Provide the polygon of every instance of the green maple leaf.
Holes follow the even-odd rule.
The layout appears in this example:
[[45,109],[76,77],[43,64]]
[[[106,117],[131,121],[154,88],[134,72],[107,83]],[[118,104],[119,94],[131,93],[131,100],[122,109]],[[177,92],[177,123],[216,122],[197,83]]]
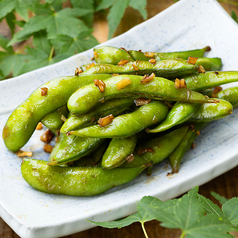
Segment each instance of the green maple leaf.
[[38,0],[4,0],[0,1],[0,19],[6,16],[10,13],[14,11],[15,11],[26,21],[28,21],[28,9],[33,6],[40,1]]
[[94,5],[94,0],[86,0],[88,1],[82,0],[71,0],[71,2],[74,8],[81,8],[90,10],[93,11],[87,14],[81,18],[86,24],[87,26],[91,28],[93,25],[93,21]]
[[153,209],[162,209],[168,211],[166,212],[170,212],[173,208],[175,204],[175,200],[171,200],[164,202],[163,202],[156,198],[149,196],[144,196],[138,204],[137,207],[138,212],[127,217],[123,219],[116,221],[104,222],[100,222],[88,221],[102,227],[109,228],[120,228],[128,226],[133,223],[136,222],[140,222],[144,233],[146,237],[148,237],[146,233],[145,228],[144,226],[145,222],[150,221],[155,219],[155,217],[149,213],[147,211],[143,205],[143,204],[147,204]]
[[0,64],[1,78],[5,78],[6,77],[12,72],[12,75],[15,76],[19,75],[20,70],[21,70],[25,63],[26,56],[22,54],[16,53],[14,51],[12,47],[11,46],[9,47],[7,46],[9,41],[8,39],[0,35],[0,48],[1,46],[4,51],[0,51]]
[[198,197],[207,213],[211,213],[215,214],[219,217],[224,216],[224,215],[221,209],[209,199],[208,199],[205,197],[199,194],[198,193]]
[[212,191],[211,193],[214,198],[218,200],[220,204],[223,204],[227,202],[229,200],[224,197]]
[[60,47],[60,53],[68,53],[72,55],[78,53],[82,52],[91,48],[98,44],[98,42],[92,35],[92,30],[90,30],[77,34],[79,35],[73,38],[68,36],[62,35],[60,35],[55,39],[56,43],[60,44],[59,49]]
[[15,24],[14,23],[16,18],[14,13],[13,12],[9,12],[11,13],[8,13],[5,17],[7,23],[11,31],[12,36],[14,33],[15,28]]
[[[155,219],[153,216],[149,215],[145,209],[141,209],[137,207],[138,211],[138,212],[127,217],[123,219],[116,221],[102,222],[88,221],[102,227],[111,228],[121,228],[129,225],[135,222],[140,222],[142,225],[143,226],[146,221],[150,221]],[[158,200],[158,203],[162,202],[155,198],[147,199],[148,197],[142,199],[142,200],[144,199],[146,203],[153,204],[155,200]]]
[[58,12],[55,12],[49,9],[43,8],[40,10],[45,10],[44,15],[38,15],[30,19],[28,23],[25,24],[22,30],[16,33],[12,39],[9,44],[11,45],[17,42],[22,41],[28,38],[36,32],[43,30],[46,30],[47,34],[47,38],[52,39],[61,34],[70,36],[71,37],[75,37],[81,32],[89,29],[84,23],[84,22],[76,18],[86,14],[91,11],[87,9],[76,9],[67,8],[63,9]]
[[212,238],[210,237],[219,238],[229,238],[233,237],[232,235],[228,234],[227,233],[227,232],[236,230],[235,229],[230,223],[229,220],[224,217],[219,217],[213,214],[209,214],[209,215],[204,216],[199,220],[192,226],[183,231],[183,234],[186,235],[186,238]]
[[46,53],[47,55],[51,51],[52,45],[49,39],[47,39],[47,34],[45,30],[44,30],[37,32],[34,34],[33,43],[36,48],[40,49]]
[[148,18],[147,17],[146,6],[146,0],[122,0],[124,1],[118,0],[110,1],[106,0],[102,0],[102,1],[99,5],[96,10],[98,11],[104,9],[111,8],[107,17],[109,26],[109,37],[107,38],[111,38],[112,37],[124,14],[127,7],[130,6],[135,9],[139,11],[144,19]]
[[143,18],[146,19],[147,17],[146,5],[146,1],[142,0],[130,0],[129,5],[131,7],[139,11]]
[[53,57],[52,58],[53,51],[53,47],[51,50],[48,54],[44,51],[38,48],[32,48],[28,47],[27,50],[28,51],[27,60],[28,62],[21,68],[20,73],[21,74],[34,70],[39,68],[53,64],[58,62],[70,56],[69,54],[63,54]]
[[224,204],[223,203],[222,210],[224,214],[230,221],[234,226],[237,226],[238,224],[238,198],[236,197],[233,198],[229,200]]
[[212,233],[212,237],[220,238],[233,237],[229,234],[225,233],[236,229],[232,226],[228,219],[224,217],[219,217],[214,214],[205,215],[203,205],[198,198],[197,187],[195,187],[181,198],[177,199],[176,203],[173,208],[168,211],[159,208],[155,209],[147,203],[142,203],[141,206],[143,206],[151,216],[155,217],[157,220],[162,222],[162,226],[169,228],[177,228],[181,229],[182,233],[181,237],[192,238],[210,238]]

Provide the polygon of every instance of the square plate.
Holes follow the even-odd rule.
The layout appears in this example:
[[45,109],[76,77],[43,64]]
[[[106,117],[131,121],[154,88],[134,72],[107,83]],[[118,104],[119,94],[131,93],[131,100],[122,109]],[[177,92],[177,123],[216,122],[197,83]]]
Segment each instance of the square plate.
[[[170,169],[166,161],[154,167],[153,175],[148,178],[144,173],[128,184],[112,189],[105,193],[94,197],[75,197],[47,194],[34,190],[23,180],[20,170],[21,159],[6,149],[1,138],[0,143],[1,158],[0,163],[0,215],[19,236],[27,238],[52,237],[58,237],[78,232],[93,227],[93,224],[88,223],[85,219],[100,221],[116,219],[126,216],[136,211],[136,202],[146,195],[154,196],[164,200],[175,197],[187,191],[196,185],[200,185],[238,165],[238,153],[237,149],[238,139],[238,110],[231,115],[224,119],[210,123],[196,142],[196,148],[188,152],[184,159],[179,173],[170,177],[166,176]],[[223,70],[238,70],[237,56],[238,52],[238,26],[222,8],[218,3],[212,0],[181,0],[153,18],[135,27],[126,33],[103,44],[130,49],[149,51],[174,51],[187,50],[211,46],[212,51],[208,53],[208,57],[221,57],[223,61]],[[5,123],[12,110],[21,102],[29,96],[31,92],[45,82],[58,76],[73,75],[76,67],[90,62],[93,52],[90,50],[74,56],[61,62],[23,75],[9,80],[0,82],[0,134]],[[43,144],[39,141],[39,137],[42,132],[37,131],[23,149],[34,149],[34,158],[48,160],[48,155],[42,152]]]

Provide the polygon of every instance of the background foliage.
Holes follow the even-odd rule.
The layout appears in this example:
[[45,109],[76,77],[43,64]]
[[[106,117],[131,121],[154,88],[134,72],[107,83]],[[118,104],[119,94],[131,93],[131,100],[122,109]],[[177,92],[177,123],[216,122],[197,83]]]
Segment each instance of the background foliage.
[[[4,20],[6,21],[11,31],[11,40],[1,35],[0,36],[0,80],[10,77],[14,77],[29,71],[58,62],[73,55],[94,47],[98,42],[93,35],[93,20],[95,12],[101,12],[107,15],[109,30],[109,38],[111,38],[122,18],[127,7],[131,7],[139,11],[144,20],[147,18],[146,5],[146,0],[86,0],[46,0],[43,2],[39,0],[0,0],[0,22]],[[30,39],[30,43],[25,46],[21,52],[15,52],[14,46]]]

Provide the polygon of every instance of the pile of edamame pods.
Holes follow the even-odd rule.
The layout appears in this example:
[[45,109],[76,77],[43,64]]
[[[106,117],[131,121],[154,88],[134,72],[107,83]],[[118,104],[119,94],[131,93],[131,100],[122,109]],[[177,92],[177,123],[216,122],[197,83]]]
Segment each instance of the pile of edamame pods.
[[115,47],[103,46],[94,49],[94,57],[95,63],[84,65],[75,71],[75,76],[60,77],[49,81],[34,91],[27,100],[17,107],[10,116],[3,130],[3,138],[6,146],[10,151],[17,152],[24,146],[31,136],[40,121],[48,128],[56,134],[58,139],[49,157],[49,161],[26,158],[22,161],[21,169],[23,178],[34,188],[47,193],[63,194],[77,196],[93,196],[104,192],[113,187],[127,183],[136,177],[145,169],[151,174],[153,166],[168,157],[173,173],[177,173],[183,156],[191,147],[198,133],[208,122],[222,118],[232,113],[234,107],[238,106],[238,86],[222,90],[220,85],[238,81],[238,71],[220,71],[222,64],[221,58],[209,58],[203,57],[211,47],[187,51],[163,53],[134,51]]

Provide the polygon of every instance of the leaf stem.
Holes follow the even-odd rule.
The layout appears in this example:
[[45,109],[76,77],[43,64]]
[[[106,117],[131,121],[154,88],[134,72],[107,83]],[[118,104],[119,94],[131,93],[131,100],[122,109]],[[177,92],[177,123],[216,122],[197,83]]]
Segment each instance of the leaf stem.
[[144,225],[144,221],[142,224],[141,222],[142,229],[146,238],[149,238],[146,231]]
[[180,237],[181,238],[182,238],[186,235],[185,234],[183,231]]
[[49,57],[49,62],[52,58],[54,50],[54,46],[52,46]]

